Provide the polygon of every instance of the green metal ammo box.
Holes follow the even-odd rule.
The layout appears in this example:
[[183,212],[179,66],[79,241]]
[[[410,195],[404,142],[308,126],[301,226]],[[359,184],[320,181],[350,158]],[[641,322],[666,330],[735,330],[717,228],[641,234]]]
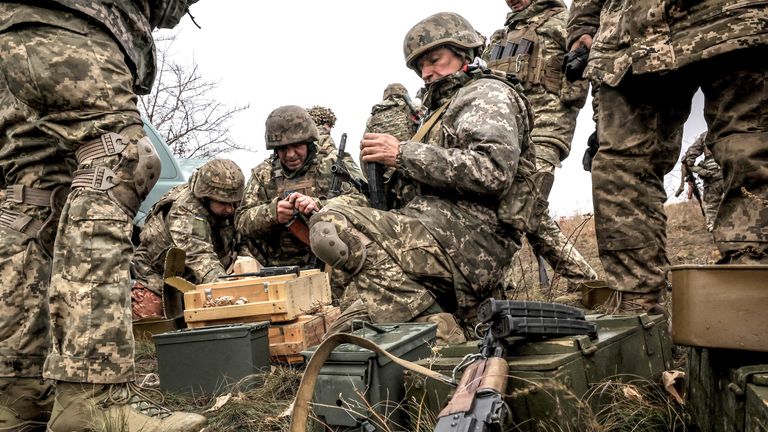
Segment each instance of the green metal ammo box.
[[166,391],[180,393],[226,393],[231,385],[248,376],[269,371],[270,365],[268,335],[269,322],[221,325],[194,329],[183,329],[153,336],[156,347],[161,388]]
[[689,348],[686,372],[686,386],[687,402],[701,432],[768,432],[768,353],[706,348]]
[[[313,398],[313,412],[319,423],[337,431],[343,429],[359,430],[367,424],[375,426],[377,430],[382,430],[383,422],[387,423],[385,430],[404,430],[407,423],[407,411],[402,403],[405,397],[403,382],[403,368],[390,360],[371,351],[351,344],[342,344],[333,351],[318,376]],[[351,333],[370,340],[396,356],[409,361],[414,361],[431,357],[437,329],[434,324],[413,323],[372,325],[365,323],[364,327]],[[315,347],[301,353],[308,362],[314,351]]]
[[[582,400],[594,385],[607,378],[623,381],[645,379],[659,382],[663,371],[671,368],[672,346],[667,323],[662,315],[587,315],[586,320],[597,323],[598,333],[597,340],[586,336],[572,336],[548,339],[508,338],[510,345],[508,352],[509,376],[505,399],[509,407],[514,431],[566,430],[585,431]],[[445,406],[453,389],[446,384],[406,371],[405,382],[411,421],[410,430],[430,430],[441,408]],[[440,348],[434,361],[417,362],[449,376],[465,355],[478,352],[478,341]],[[590,399],[590,403],[599,403],[597,395]],[[459,372],[455,378],[460,380]]]

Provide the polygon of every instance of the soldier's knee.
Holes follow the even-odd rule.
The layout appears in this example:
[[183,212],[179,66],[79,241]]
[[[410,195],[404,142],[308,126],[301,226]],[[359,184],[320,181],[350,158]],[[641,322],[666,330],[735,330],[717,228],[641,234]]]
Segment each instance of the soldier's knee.
[[117,133],[106,133],[98,139],[85,144],[75,151],[79,169],[74,174],[72,188],[87,187],[107,193],[111,200],[118,204],[126,214],[133,216],[159,178],[161,169],[161,161],[151,142],[143,133],[140,126],[134,126]]
[[354,275],[362,269],[366,256],[366,245],[371,242],[363,233],[351,226],[343,215],[335,212],[325,212],[312,217],[310,224],[310,241],[312,251],[318,258],[332,266]]

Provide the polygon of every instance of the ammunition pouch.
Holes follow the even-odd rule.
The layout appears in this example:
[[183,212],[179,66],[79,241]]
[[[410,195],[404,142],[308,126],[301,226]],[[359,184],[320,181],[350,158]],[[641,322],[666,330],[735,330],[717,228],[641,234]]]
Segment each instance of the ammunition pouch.
[[552,172],[543,170],[539,171],[534,171],[533,165],[529,160],[521,159],[518,167],[518,171],[511,185],[501,198],[497,212],[499,220],[522,232],[531,233],[537,233],[543,215],[548,210],[548,203],[547,199],[554,181],[554,176]]

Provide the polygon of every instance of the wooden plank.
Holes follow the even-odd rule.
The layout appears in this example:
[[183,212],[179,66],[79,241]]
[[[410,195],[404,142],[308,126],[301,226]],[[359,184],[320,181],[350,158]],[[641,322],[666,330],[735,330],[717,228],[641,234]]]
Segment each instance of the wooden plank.
[[240,305],[236,305],[208,308],[191,309],[185,310],[184,316],[187,322],[202,321],[212,321],[222,319],[260,315],[284,314],[289,313],[288,306],[284,300],[280,301],[251,303]]

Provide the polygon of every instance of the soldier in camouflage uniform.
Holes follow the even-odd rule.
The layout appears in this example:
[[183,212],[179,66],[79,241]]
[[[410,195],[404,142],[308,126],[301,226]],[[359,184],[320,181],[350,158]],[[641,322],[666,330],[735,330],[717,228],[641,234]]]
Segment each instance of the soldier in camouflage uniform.
[[[528,150],[530,121],[524,99],[512,84],[484,69],[477,59],[485,41],[462,16],[446,12],[430,16],[414,26],[405,36],[404,51],[407,65],[422,77],[426,85],[423,101],[428,116],[415,136],[406,141],[384,134],[366,133],[361,143],[363,160],[395,168],[400,176],[410,181],[415,196],[398,210],[385,211],[333,203],[311,218],[310,231],[312,250],[327,263],[348,273],[352,279],[345,296],[358,298],[367,319],[373,322],[402,322],[425,320],[440,323],[453,322],[444,328],[458,329],[454,314],[467,323],[475,321],[477,303],[489,296],[501,281],[503,270],[520,246],[520,232],[510,224],[515,217],[510,210],[518,204],[514,178],[521,166],[532,170],[533,157]],[[438,334],[444,341],[454,335]],[[340,321],[349,316],[346,309]]]
[[333,111],[329,108],[315,105],[307,110],[318,130],[318,146],[322,149],[326,149],[331,151],[337,147],[331,135],[331,130],[335,125],[337,118]]
[[[703,187],[702,202],[701,202],[708,230],[712,232],[719,207],[722,200],[723,190],[723,176],[721,168],[714,159],[712,153],[705,144],[707,134],[705,132],[696,139],[687,150],[683,158],[683,164],[687,170],[696,174],[702,179]],[[703,154],[704,158],[697,164],[696,159]],[[694,183],[690,187],[697,187]]]
[[680,153],[683,125],[689,114],[693,95],[700,87],[705,97],[704,115],[708,125],[708,143],[724,174],[724,197],[714,224],[714,237],[725,263],[768,263],[768,208],[760,198],[768,195],[768,116],[764,115],[768,94],[764,91],[768,66],[768,5],[764,2],[705,0],[694,2],[650,0],[573,0],[568,28],[568,44],[573,50],[583,45],[592,47],[585,75],[600,82],[598,131],[600,146],[592,165],[593,192],[598,245],[608,284],[617,291],[613,301],[620,310],[648,310],[656,307],[665,286],[664,267],[669,264],[666,253],[666,219],[663,207],[666,196],[662,177],[672,169]]
[[406,87],[398,83],[390,84],[385,88],[382,101],[374,105],[371,110],[371,114],[366,123],[365,133],[375,133],[388,134],[397,138],[401,141],[406,141],[414,135],[421,119],[421,113],[418,106],[414,105],[409,96]]
[[32,2],[0,2],[0,169],[7,192],[0,206],[0,393],[0,430],[31,430],[45,427],[52,390],[40,377],[55,381],[55,402],[47,430],[55,432],[100,428],[107,422],[125,431],[199,431],[205,424],[204,416],[170,412],[143,398],[134,386],[134,346],[131,328],[129,270],[133,249],[130,239],[133,217],[160,174],[160,161],[144,132],[136,103],[136,93],[148,93],[154,78],[155,64],[152,27],[172,28],[186,12],[186,0],[109,0],[44,0]]
[[163,278],[166,254],[169,248],[176,247],[185,251],[186,255],[184,279],[196,284],[216,282],[219,275],[226,274],[237,258],[239,245],[235,235],[234,224],[235,210],[243,195],[244,177],[240,169],[233,161],[225,159],[215,159],[200,167],[191,177],[188,183],[175,187],[162,196],[149,212],[140,235],[140,242],[131,265],[132,274],[136,280],[132,292],[134,319],[150,316],[162,316]]
[[[340,197],[331,197],[332,168],[338,153],[331,148],[318,146],[318,131],[306,110],[297,106],[284,106],[272,111],[266,122],[266,148],[275,151],[273,155],[253,169],[243,197],[242,204],[238,209],[235,218],[235,225],[238,232],[250,241],[254,256],[262,256],[267,266],[298,265],[302,267],[313,267],[318,264],[309,247],[293,234],[286,225],[299,217],[298,223],[326,205],[331,198],[356,205],[367,205],[367,199],[347,182],[341,182]],[[362,174],[350,156],[345,152],[343,162],[350,174],[358,179],[363,179]],[[336,278],[332,278],[334,295],[340,296],[342,290]]]
[[[505,27],[494,33],[488,47],[483,54],[489,68],[515,74],[521,82],[533,111],[534,121],[531,137],[535,147],[537,169],[553,172],[569,154],[579,111],[585,103],[589,86],[585,79],[570,84],[561,71],[563,59],[567,51],[565,43],[568,12],[562,0],[505,0],[511,10],[506,17]],[[535,253],[543,257],[556,272],[568,280],[568,290],[575,293],[579,283],[597,279],[597,275],[571,242],[564,236],[555,221],[547,214],[543,218],[538,232],[527,236],[529,242]]]

